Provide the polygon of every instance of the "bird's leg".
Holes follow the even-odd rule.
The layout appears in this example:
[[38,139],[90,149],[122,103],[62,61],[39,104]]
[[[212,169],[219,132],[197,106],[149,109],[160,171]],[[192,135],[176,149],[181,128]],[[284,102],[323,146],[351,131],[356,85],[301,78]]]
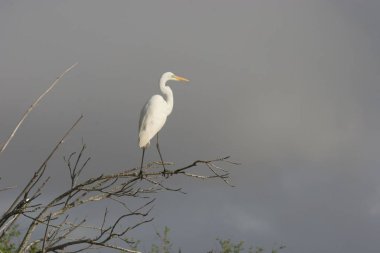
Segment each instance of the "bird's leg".
[[164,177],[166,174],[166,170],[164,162],[160,151],[158,137],[158,132],[156,136],[157,137],[157,141],[156,145],[161,161],[163,168],[164,168],[163,173]]
[[144,178],[143,177],[143,164],[145,149],[145,147],[143,147],[142,152],[141,165],[139,175],[140,179]]

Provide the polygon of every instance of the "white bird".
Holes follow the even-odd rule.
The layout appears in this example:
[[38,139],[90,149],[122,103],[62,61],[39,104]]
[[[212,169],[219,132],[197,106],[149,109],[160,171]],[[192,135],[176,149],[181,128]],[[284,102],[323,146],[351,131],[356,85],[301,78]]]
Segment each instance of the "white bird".
[[145,149],[150,146],[150,141],[156,134],[157,138],[157,142],[156,146],[161,159],[162,164],[164,168],[164,175],[166,170],[164,164],[161,153],[159,147],[158,138],[158,134],[164,125],[168,116],[171,114],[173,107],[173,93],[170,87],[166,86],[166,83],[171,80],[174,81],[183,81],[188,82],[189,80],[183,77],[178,76],[170,72],[165,72],[161,77],[159,85],[161,92],[163,96],[157,94],[152,96],[146,103],[142,109],[140,114],[139,127],[139,147],[142,148],[142,154],[140,172],[140,176],[142,176],[143,161],[144,157]]

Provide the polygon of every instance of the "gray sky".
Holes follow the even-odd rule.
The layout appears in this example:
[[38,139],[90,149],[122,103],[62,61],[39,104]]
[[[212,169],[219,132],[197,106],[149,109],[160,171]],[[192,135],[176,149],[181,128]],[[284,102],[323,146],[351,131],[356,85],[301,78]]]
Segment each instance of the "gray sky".
[[[187,86],[172,84],[174,92],[174,110],[161,134],[161,147],[165,158],[180,165],[199,159],[230,155],[243,165],[232,169],[233,189],[216,182],[197,182],[178,178],[172,185],[181,185],[189,194],[185,196],[169,193],[160,194],[154,213],[156,220],[136,233],[147,241],[155,241],[154,229],[168,225],[172,230],[172,240],[186,252],[201,252],[216,246],[215,237],[229,238],[267,247],[280,242],[288,246],[284,252],[300,253],[307,252],[378,252],[380,247],[378,237],[380,230],[380,142],[379,127],[380,85],[380,2],[373,0],[271,0],[245,1],[57,1],[21,1],[1,0],[0,5],[0,88],[0,136],[3,140],[10,132],[23,112],[60,72],[75,62],[80,63],[46,98],[27,120],[0,160],[2,175],[8,185],[22,185],[73,121],[82,113],[86,116],[50,167],[50,173],[56,177],[56,189],[52,188],[52,194],[62,186],[59,179],[66,174],[61,157],[77,149],[83,137],[93,158],[88,173],[94,174],[119,168],[138,166],[141,153],[137,146],[137,125],[140,108],[149,97],[158,91],[158,79],[163,72],[170,71],[192,80]],[[147,160],[158,160],[157,152],[151,148],[147,153]],[[2,198],[8,200],[12,197],[2,194]]]

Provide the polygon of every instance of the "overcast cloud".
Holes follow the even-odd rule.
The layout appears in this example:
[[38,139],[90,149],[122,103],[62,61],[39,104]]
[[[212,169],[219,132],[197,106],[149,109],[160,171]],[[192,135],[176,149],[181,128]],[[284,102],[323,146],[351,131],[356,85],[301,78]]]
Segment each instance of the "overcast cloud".
[[[138,165],[141,153],[137,146],[137,125],[140,108],[151,95],[158,92],[158,79],[163,72],[170,71],[190,79],[189,86],[171,84],[174,91],[174,110],[160,136],[164,158],[182,165],[195,159],[229,155],[243,165],[232,169],[232,181],[238,187],[230,188],[221,183],[195,182],[179,178],[172,184],[183,186],[188,195],[161,193],[154,211],[155,221],[147,225],[134,236],[150,242],[156,239],[154,231],[166,225],[171,228],[173,242],[185,252],[203,252],[215,246],[215,237],[230,238],[269,248],[279,242],[287,246],[284,252],[300,253],[339,252],[378,252],[380,248],[378,237],[380,230],[380,85],[380,2],[375,0],[296,0],[214,1],[61,1],[55,0],[21,1],[1,0],[0,5],[0,116],[0,137],[4,140],[25,110],[58,74],[75,62],[80,64],[63,79],[30,116],[1,158],[1,185],[22,185],[73,121],[82,113],[86,116],[50,167],[55,185],[51,189],[52,194],[64,186],[60,179],[66,172],[61,157],[77,149],[83,137],[93,158],[88,174]],[[5,208],[13,193],[1,194],[0,209]],[[157,160],[158,156],[154,149],[148,149],[146,160]]]

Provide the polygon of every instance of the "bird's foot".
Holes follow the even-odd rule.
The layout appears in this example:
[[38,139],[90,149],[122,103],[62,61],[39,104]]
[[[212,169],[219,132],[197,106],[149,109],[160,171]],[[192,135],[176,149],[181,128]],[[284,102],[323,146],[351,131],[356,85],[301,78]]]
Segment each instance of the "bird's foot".
[[138,175],[138,179],[139,177],[141,181],[143,178],[143,171],[141,168],[140,171]]
[[168,171],[168,169],[167,171],[165,167],[164,170],[162,172],[162,176],[166,178],[169,178],[170,174]]

